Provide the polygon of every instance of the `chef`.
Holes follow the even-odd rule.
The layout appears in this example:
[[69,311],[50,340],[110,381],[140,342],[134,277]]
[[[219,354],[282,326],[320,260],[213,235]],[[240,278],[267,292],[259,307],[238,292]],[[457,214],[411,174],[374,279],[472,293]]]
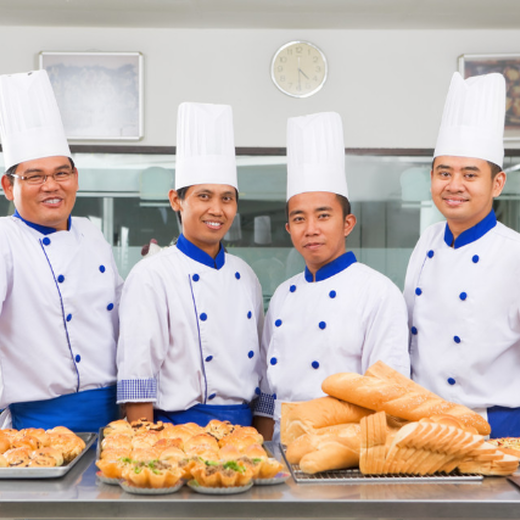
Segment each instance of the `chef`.
[[282,283],[273,295],[266,318],[262,342],[264,369],[260,396],[255,411],[257,426],[268,438],[274,421],[274,439],[278,440],[281,403],[309,400],[324,395],[321,389],[322,381],[331,374],[344,371],[362,373],[378,359],[409,377],[408,337],[405,304],[401,292],[388,278],[356,260],[354,253],[346,250],[345,240],[356,224],[356,218],[350,211],[345,173],[344,140],[341,118],[335,113],[321,113],[287,120],[287,230],[296,249],[305,259],[305,271]]
[[436,145],[431,173],[431,198],[446,220],[427,229],[419,239],[409,263],[405,286],[405,297],[408,305],[411,336],[410,346],[413,380],[446,399],[465,405],[485,415],[492,428],[491,437],[520,436],[520,331],[520,235],[497,221],[492,202],[502,191],[506,178],[502,165],[504,156],[503,139],[505,108],[505,81],[502,75],[496,73],[464,79],[456,72],[451,81]]
[[78,172],[72,160],[57,105],[47,73],[43,71],[0,76],[0,134],[6,171],[1,180],[6,198],[14,203],[16,210],[13,216],[0,218],[0,351],[3,388],[0,401],[0,407],[5,408],[3,427],[10,426],[9,413],[13,428],[65,426],[75,431],[95,431],[117,417],[115,353],[118,329],[118,305],[122,281],[118,274],[110,246],[100,231],[85,218],[71,217],[78,187]]
[[144,417],[150,420],[178,423],[195,422],[204,427],[211,419],[228,420],[235,424],[250,425],[252,421],[250,403],[259,391],[259,337],[263,322],[262,291],[256,275],[244,261],[226,252],[221,243],[237,212],[238,189],[231,106],[183,102],[178,111],[175,190],[170,190],[169,197],[172,208],[179,213],[183,230],[176,243],[142,260],[132,270],[126,281],[121,304],[121,325],[118,354],[118,402],[125,403],[128,420]]

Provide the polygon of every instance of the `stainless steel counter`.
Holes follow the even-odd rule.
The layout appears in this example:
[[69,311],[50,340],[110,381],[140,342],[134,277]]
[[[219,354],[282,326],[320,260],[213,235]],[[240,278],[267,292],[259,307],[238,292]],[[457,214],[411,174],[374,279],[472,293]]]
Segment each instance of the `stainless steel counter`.
[[[226,496],[203,495],[195,493],[186,487],[171,495],[145,496],[127,494],[117,486],[102,484],[96,481],[95,450],[90,450],[64,478],[43,480],[0,480],[0,518],[45,518],[62,519],[85,518],[196,518],[201,519],[314,518],[324,519],[331,518],[466,518],[479,519],[520,518],[520,489],[504,478],[487,478],[480,482],[471,483],[341,484],[297,484],[291,479],[284,485],[254,487],[246,493]],[[271,447],[277,457],[281,454]]]

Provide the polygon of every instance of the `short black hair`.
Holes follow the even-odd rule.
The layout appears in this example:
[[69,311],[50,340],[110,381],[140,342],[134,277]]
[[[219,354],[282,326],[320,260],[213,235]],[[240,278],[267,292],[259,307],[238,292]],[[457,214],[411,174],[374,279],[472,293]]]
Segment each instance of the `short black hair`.
[[[176,190],[178,196],[181,201],[185,200],[187,192],[193,185],[189,185],[191,186],[182,187]],[[176,213],[179,223],[182,224],[182,219],[180,210],[175,212]],[[236,198],[237,204],[239,197],[238,190],[234,187],[235,191]]]
[[[339,194],[335,194],[337,199],[340,204],[342,208],[343,219],[345,219],[350,213],[351,215],[351,205],[347,197],[344,196]],[[289,219],[289,214],[288,207],[289,201],[287,201],[285,206],[286,216],[287,222]]]
[[[489,166],[491,170],[491,178],[494,179],[503,169],[502,167],[490,161],[485,160]],[[434,166],[436,158],[435,156],[432,161],[432,165],[431,167],[433,171],[434,167]]]
[[[15,174],[17,169],[20,164],[21,163],[19,163],[12,166],[5,171],[5,174],[8,178],[11,184],[15,183],[14,182],[14,179],[13,174]],[[72,158],[68,157],[72,169],[76,168],[75,167],[75,164]]]

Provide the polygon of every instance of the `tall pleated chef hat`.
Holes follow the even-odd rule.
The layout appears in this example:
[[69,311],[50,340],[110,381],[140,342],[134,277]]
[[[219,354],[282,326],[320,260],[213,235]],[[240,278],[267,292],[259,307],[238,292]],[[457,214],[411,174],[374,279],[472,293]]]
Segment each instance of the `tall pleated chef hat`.
[[287,200],[300,193],[320,191],[336,193],[348,197],[348,192],[345,171],[345,157],[343,128],[340,115],[333,112],[326,112],[288,119],[287,130]]
[[453,156],[468,157],[486,160],[503,167],[504,147],[503,140],[506,105],[506,85],[504,77],[498,73],[492,73],[463,79],[459,72],[455,72],[452,77],[445,105],[435,150],[434,157],[443,156]]
[[0,76],[0,135],[4,157],[4,165],[6,170],[22,162],[46,157],[59,156],[71,157],[71,153],[68,145],[59,110],[49,78],[45,69],[31,72]]
[[206,104],[186,102],[179,106],[177,124],[176,171],[175,189],[202,184],[221,184],[230,185],[238,189],[234,139],[232,108],[228,105]]

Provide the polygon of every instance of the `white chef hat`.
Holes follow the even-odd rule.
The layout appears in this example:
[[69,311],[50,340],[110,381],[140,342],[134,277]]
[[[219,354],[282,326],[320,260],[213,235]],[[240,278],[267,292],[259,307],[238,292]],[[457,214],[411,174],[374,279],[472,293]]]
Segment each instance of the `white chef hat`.
[[338,113],[328,112],[314,114],[301,117],[289,118],[287,126],[287,200],[300,193],[320,191],[331,192],[348,197],[348,192],[345,171],[345,156],[343,130],[341,118]]
[[201,184],[221,184],[230,185],[238,189],[233,127],[232,108],[228,105],[190,103],[186,102],[179,106],[177,124],[176,171],[175,189]]
[[496,164],[502,167],[504,156],[504,149],[503,140],[506,102],[506,86],[504,77],[498,73],[476,76],[464,80],[459,72],[455,72],[452,77],[445,105],[435,150],[434,157],[443,156],[454,156],[469,157],[486,160]]
[[0,76],[0,134],[6,170],[19,163],[45,157],[60,156],[71,157],[71,153],[67,142],[59,110],[49,78],[45,69],[32,72]]

